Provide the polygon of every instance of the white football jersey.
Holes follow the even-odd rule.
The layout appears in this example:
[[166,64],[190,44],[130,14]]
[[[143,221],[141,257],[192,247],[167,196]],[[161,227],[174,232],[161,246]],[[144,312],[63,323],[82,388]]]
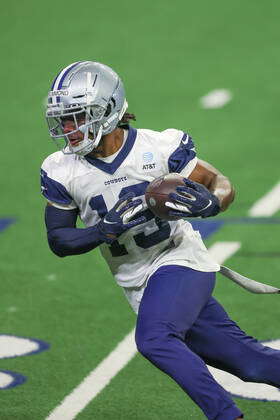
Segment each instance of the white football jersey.
[[[79,209],[80,217],[86,227],[96,225],[114,205],[122,195],[132,191],[136,197],[144,197],[144,193],[148,184],[156,178],[170,172],[176,172],[188,177],[196,166],[197,160],[193,142],[190,136],[179,130],[170,129],[160,132],[144,129],[135,129],[130,127],[125,141],[121,149],[111,157],[103,159],[91,158],[74,155],[66,155],[59,151],[48,156],[43,163],[41,171],[42,187],[42,193],[54,206],[64,209]],[[127,231],[123,234],[111,246],[104,243],[100,246],[101,252],[108,264],[118,284],[126,288],[140,287],[159,266],[173,264],[182,265],[201,271],[218,271],[220,267],[210,256],[198,232],[194,231],[190,223],[182,220],[169,222],[155,217],[149,210],[145,210],[144,214],[147,218],[146,222]]]

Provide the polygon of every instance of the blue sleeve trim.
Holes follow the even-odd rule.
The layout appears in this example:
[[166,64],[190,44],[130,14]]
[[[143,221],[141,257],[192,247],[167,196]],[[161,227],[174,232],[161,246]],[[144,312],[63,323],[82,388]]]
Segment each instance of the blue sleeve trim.
[[73,200],[73,199],[62,184],[48,177],[47,173],[42,169],[41,170],[41,191],[45,198],[50,201],[56,203],[64,205],[66,205],[70,204]]
[[189,162],[195,158],[196,154],[194,144],[192,139],[188,134],[184,133],[180,144],[170,156],[168,160],[168,164],[169,172],[175,172],[179,173],[186,167]]

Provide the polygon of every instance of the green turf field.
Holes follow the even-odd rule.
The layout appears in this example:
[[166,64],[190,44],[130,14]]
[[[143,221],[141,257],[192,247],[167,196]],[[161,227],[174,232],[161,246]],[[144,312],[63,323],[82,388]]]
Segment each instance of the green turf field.
[[[195,140],[199,157],[210,162],[233,180],[237,193],[235,204],[221,218],[247,218],[250,207],[279,181],[279,109],[280,89],[279,20],[280,6],[277,0],[225,2],[221,0],[191,2],[187,0],[130,2],[123,0],[69,2],[25,0],[21,2],[9,1],[1,9],[1,142],[1,200],[0,219],[13,217],[16,221],[0,233],[1,249],[1,288],[0,293],[1,333],[38,339],[50,344],[49,350],[33,355],[0,360],[0,370],[16,372],[28,378],[24,384],[1,391],[0,420],[41,420],[105,358],[134,326],[135,317],[97,251],[85,255],[60,259],[50,252],[46,240],[43,217],[45,203],[39,192],[39,171],[42,160],[56,149],[49,136],[44,118],[43,104],[52,79],[61,68],[75,61],[84,60],[101,61],[113,67],[124,78],[130,110],[137,115],[136,127],[159,129],[174,127],[187,130]],[[181,419],[202,420],[203,414],[170,379],[137,355],[77,417],[82,420],[177,420]],[[226,264],[256,279],[279,286],[279,248],[280,224],[262,223],[229,223],[205,241],[210,246],[217,241],[241,241],[242,247]],[[279,296],[253,296],[220,277],[215,292],[233,318],[250,334],[264,340],[279,339]],[[264,402],[236,398],[237,405],[247,414],[247,420],[277,420],[280,416],[279,402]],[[216,88],[230,89],[234,99],[223,108],[210,110],[201,109],[199,97]]]

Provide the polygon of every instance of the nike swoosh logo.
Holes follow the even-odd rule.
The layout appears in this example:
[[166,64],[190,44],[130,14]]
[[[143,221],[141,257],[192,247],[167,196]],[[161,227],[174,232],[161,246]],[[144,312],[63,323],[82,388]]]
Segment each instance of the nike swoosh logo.
[[109,224],[115,224],[119,222],[111,222],[106,220],[106,217],[105,219],[104,217],[103,222]]
[[207,206],[200,210],[203,211],[209,207],[212,203],[212,200],[209,200],[209,202]]

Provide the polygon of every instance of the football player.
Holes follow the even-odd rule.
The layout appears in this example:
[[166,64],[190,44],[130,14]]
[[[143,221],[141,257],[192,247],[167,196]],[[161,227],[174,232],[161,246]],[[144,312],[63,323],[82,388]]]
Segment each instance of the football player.
[[[234,191],[229,180],[209,164],[197,159],[193,140],[188,134],[176,129],[167,129],[161,132],[130,127],[129,121],[136,118],[129,114],[122,81],[112,69],[102,63],[83,61],[71,64],[59,72],[50,89],[46,114],[50,134],[57,144],[62,143],[60,150],[45,158],[41,170],[42,193],[47,200],[45,215],[48,240],[51,250],[60,257],[85,253],[99,246],[118,284],[122,287],[129,302],[137,314],[136,343],[140,353],[175,380],[202,410],[208,419],[223,420],[241,419],[243,415],[223,388],[217,383],[208,370],[205,363],[234,374],[245,381],[265,383],[280,387],[280,369],[274,368],[280,364],[280,352],[263,346],[256,340],[249,337],[232,321],[219,303],[212,296],[215,283],[215,274],[220,268],[209,254],[198,232],[194,231],[186,217],[211,217],[227,209],[234,197]],[[170,222],[155,217],[147,208],[143,199],[146,187],[153,179],[171,172],[179,173],[185,177],[185,185],[170,197],[170,211],[182,219]],[[85,228],[76,228],[77,216],[83,221]]]

